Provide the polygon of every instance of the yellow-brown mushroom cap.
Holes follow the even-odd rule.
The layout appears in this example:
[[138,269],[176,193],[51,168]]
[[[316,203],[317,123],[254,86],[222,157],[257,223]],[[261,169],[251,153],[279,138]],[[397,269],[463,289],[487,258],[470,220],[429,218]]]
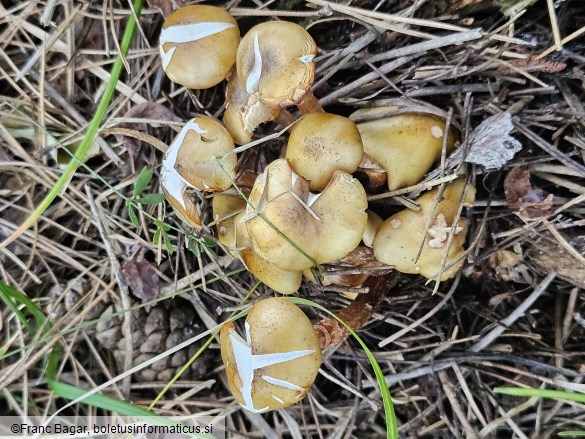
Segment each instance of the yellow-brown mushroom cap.
[[[465,188],[465,181],[460,179],[447,185],[435,210],[433,208],[438,192],[437,188],[420,196],[416,201],[421,206],[419,211],[406,209],[386,219],[378,231],[373,246],[375,257],[379,261],[392,266],[399,272],[414,274],[420,274],[429,279],[439,275],[442,259],[447,255],[445,270],[440,274],[439,280],[445,280],[455,275],[463,263],[464,245],[467,228],[467,221],[461,217],[456,224],[453,223]],[[474,199],[475,191],[474,187],[468,187],[464,201],[464,205],[471,205]],[[453,235],[450,247],[447,247],[450,235]],[[422,244],[422,250],[420,257],[416,259]],[[429,225],[426,235],[424,229]]]
[[191,197],[186,191],[191,186],[182,179],[174,169],[169,169],[164,167],[161,169],[162,191],[167,200],[173,208],[179,215],[179,217],[193,227],[199,229],[201,228],[201,221],[198,209],[196,204]]
[[245,213],[243,212],[236,216],[234,222],[236,230],[236,240],[239,256],[249,272],[258,278],[263,283],[278,293],[287,295],[296,293],[300,287],[302,280],[302,272],[285,270],[278,267],[265,259],[256,252],[252,243],[249,238],[248,232],[243,220]]
[[[387,171],[388,188],[391,191],[417,184],[441,156],[444,134],[446,127],[445,121],[434,115],[416,112],[393,115],[359,123],[357,125],[361,135],[365,152],[384,167]],[[358,110],[351,115],[349,119],[358,119],[364,116],[373,116],[398,110],[397,106],[385,106],[374,108]],[[446,148],[449,152],[454,146],[457,139],[456,131],[451,128],[447,134]]]
[[283,270],[266,260],[256,253],[249,238],[246,226],[242,220],[245,213],[246,202],[234,189],[225,192],[214,195],[212,205],[214,221],[217,221],[218,237],[220,241],[227,249],[233,257],[241,259],[247,269],[251,273],[270,288],[281,294],[294,294],[300,287],[303,273]]
[[217,121],[208,117],[197,117],[186,124],[171,145],[167,153],[166,166],[171,167],[189,184],[199,190],[208,192],[223,191],[229,188],[235,176],[235,169],[237,162],[237,158],[234,152],[234,144],[227,130]]
[[343,171],[351,174],[357,169],[362,159],[363,147],[360,134],[355,124],[350,120],[344,117],[329,113],[318,112],[305,115],[293,128],[287,145],[286,156],[295,172],[310,181],[310,190],[321,190],[326,187],[335,171]]
[[246,224],[250,238],[257,252],[263,257],[283,269],[291,271],[299,271],[310,267],[315,264],[330,262],[341,258],[357,247],[363,235],[367,221],[367,198],[364,189],[358,181],[343,171],[336,171],[326,188],[318,195],[311,194],[306,180],[294,173],[287,159],[280,159],[271,163],[257,179],[249,198],[251,205],[247,205],[247,219]]
[[261,124],[276,119],[279,113],[279,109],[270,107],[259,101],[257,92],[251,95],[247,93],[245,86],[239,78],[237,74],[233,73],[229,78],[226,93],[226,108],[223,117],[223,121],[226,127],[236,144],[242,145],[250,142],[257,127]]
[[246,91],[251,95],[257,93],[260,101],[270,106],[283,108],[298,103],[314,82],[315,67],[313,59],[316,54],[317,48],[315,41],[303,28],[296,24],[284,21],[274,21],[259,24],[253,27],[243,38],[238,48],[236,65],[238,75],[246,87]]
[[221,331],[221,352],[230,388],[237,402],[251,412],[262,412],[287,407],[299,401],[307,394],[317,375],[321,362],[321,351],[318,337],[310,321],[300,308],[283,298],[270,298],[254,304],[245,322],[246,334],[244,338],[238,334],[233,323],[225,323]]
[[235,20],[230,14],[223,9],[211,6],[201,5],[192,5],[179,8],[168,17],[162,27],[159,45],[163,68],[168,77],[173,81],[189,88],[200,89],[210,88],[225,79],[235,62],[240,36],[239,29]]
[[235,216],[245,210],[246,202],[237,192],[234,188],[225,192],[214,194],[212,201],[212,210],[213,220],[216,224],[218,232],[218,239],[235,258],[237,255],[236,233]]

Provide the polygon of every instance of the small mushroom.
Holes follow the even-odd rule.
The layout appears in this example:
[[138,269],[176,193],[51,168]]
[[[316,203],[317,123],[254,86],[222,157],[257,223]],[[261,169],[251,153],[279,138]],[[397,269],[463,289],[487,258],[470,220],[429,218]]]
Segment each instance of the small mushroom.
[[192,186],[201,191],[212,192],[228,190],[235,177],[235,170],[237,162],[237,156],[233,153],[234,144],[227,130],[217,121],[208,117],[197,117],[187,123],[176,138],[167,153],[167,157],[175,156],[174,169]]
[[316,378],[321,362],[321,353],[319,339],[310,321],[300,308],[284,298],[269,298],[254,304],[245,322],[245,339],[238,334],[233,323],[224,324],[220,334],[221,351],[230,389],[236,401],[249,411],[259,413],[287,407],[296,403],[305,397]]
[[320,112],[306,114],[294,127],[289,138],[286,151],[286,156],[295,172],[310,181],[310,190],[322,190],[326,187],[335,171],[343,171],[351,174],[358,168],[363,154],[363,147],[360,134],[355,124],[347,118],[338,115]]
[[[445,121],[433,114],[420,112],[410,112],[399,106],[386,106],[368,109],[361,109],[355,112],[349,118],[353,120],[366,120],[357,123],[362,139],[365,153],[384,167],[387,171],[388,190],[392,191],[419,183],[422,178],[441,157],[444,134],[446,127]],[[458,137],[452,127],[447,134],[446,148],[449,152],[454,146]]]
[[250,238],[258,254],[282,269],[290,271],[300,271],[314,265],[333,261],[342,258],[357,247],[363,235],[367,221],[367,200],[365,191],[358,181],[343,171],[335,171],[327,187],[318,195],[310,193],[308,181],[295,173],[286,159],[278,159],[271,163],[257,178],[249,198],[250,203],[247,207],[246,224]]
[[239,256],[237,250],[235,217],[245,210],[246,203],[244,199],[239,195],[235,189],[231,189],[227,191],[215,194],[212,200],[212,210],[213,220],[216,224],[218,232],[218,239],[223,244],[233,257]]
[[366,212],[368,216],[366,228],[363,236],[362,241],[367,248],[372,248],[375,237],[379,229],[384,221],[380,216],[371,210],[367,210]]
[[246,203],[234,190],[214,195],[212,204],[214,221],[217,221],[218,237],[220,241],[228,250],[234,258],[239,258],[250,272],[270,288],[281,294],[293,294],[299,290],[302,279],[302,273],[282,270],[269,262],[256,253],[250,240],[245,225],[242,220]]
[[216,85],[226,78],[235,62],[240,36],[239,29],[235,20],[230,14],[223,9],[217,7],[202,5],[192,5],[179,8],[165,20],[161,32],[159,46],[163,70],[172,81],[192,89],[205,89]]
[[250,142],[257,127],[262,123],[274,120],[279,116],[279,109],[268,106],[260,101],[257,93],[249,94],[246,90],[245,84],[240,79],[237,74],[233,74],[229,77],[226,93],[226,109],[223,116],[223,121],[227,129],[230,133],[236,144],[242,145]]
[[249,95],[257,94],[260,101],[265,104],[277,108],[283,108],[301,103],[304,98],[308,99],[312,95],[310,88],[314,80],[315,66],[313,60],[318,50],[315,41],[303,28],[296,24],[284,21],[271,21],[254,26],[243,38],[238,48],[236,65],[239,78],[245,85],[245,89]]
[[[430,279],[438,276],[441,281],[452,278],[463,264],[464,245],[467,229],[467,221],[461,217],[456,224],[453,223],[460,204],[465,185],[464,180],[458,179],[446,186],[441,199],[433,210],[439,192],[437,188],[430,191],[420,196],[416,201],[420,206],[420,210],[404,210],[386,219],[378,231],[373,244],[374,253],[377,260],[394,267],[399,272],[412,274],[419,274]],[[473,203],[476,190],[472,187],[468,187],[463,204],[467,206]],[[445,269],[441,272],[441,260],[447,255]],[[447,245],[449,235],[454,235],[448,249]],[[422,250],[418,259],[416,259],[422,244]]]
[[170,203],[192,226],[197,227],[201,226],[196,204],[186,192],[188,188],[211,192],[225,190],[229,188],[235,175],[236,155],[232,153],[234,149],[234,145],[228,132],[221,124],[208,117],[198,117],[187,122],[168,149],[162,162],[161,177],[163,192]]
[[236,239],[239,256],[247,269],[263,283],[275,291],[281,294],[287,295],[296,293],[301,286],[302,278],[302,271],[291,271],[282,269],[263,258],[255,250],[253,244],[250,240],[247,229],[243,221],[244,215],[242,211],[234,220],[236,231]]

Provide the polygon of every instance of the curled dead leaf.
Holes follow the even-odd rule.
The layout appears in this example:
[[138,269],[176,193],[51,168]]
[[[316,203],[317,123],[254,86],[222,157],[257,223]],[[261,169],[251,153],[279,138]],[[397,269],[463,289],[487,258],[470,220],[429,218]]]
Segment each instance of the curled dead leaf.
[[143,246],[136,245],[131,247],[130,252],[130,257],[122,263],[122,270],[128,285],[132,291],[132,293],[144,303],[157,298],[159,294],[159,278],[155,269],[149,261],[144,258],[146,250]]
[[549,215],[552,205],[553,195],[546,192],[539,188],[534,188],[531,183],[530,179],[532,172],[530,168],[526,166],[519,166],[511,169],[505,178],[504,185],[507,207],[516,211],[521,218],[532,219],[545,217]]

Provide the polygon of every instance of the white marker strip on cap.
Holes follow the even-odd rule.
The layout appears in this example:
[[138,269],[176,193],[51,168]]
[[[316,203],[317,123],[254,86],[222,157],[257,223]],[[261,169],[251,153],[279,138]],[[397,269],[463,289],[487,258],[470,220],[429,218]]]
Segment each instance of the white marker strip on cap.
[[175,140],[174,140],[166,154],[166,156],[162,163],[162,168],[161,172],[162,178],[162,184],[167,193],[177,200],[182,207],[186,210],[186,206],[183,197],[183,190],[187,187],[194,187],[188,182],[175,170],[175,166],[179,150],[185,138],[189,131],[194,131],[198,134],[204,134],[208,132],[200,128],[194,120],[191,120],[184,126]]
[[159,44],[162,60],[163,69],[166,70],[170,62],[176,47],[171,48],[167,53],[163,49],[164,43],[182,43],[193,42],[198,40],[221,32],[230,28],[236,27],[234,24],[221,22],[202,22],[183,25],[170,26],[166,28],[162,29]]
[[258,91],[260,78],[262,71],[262,59],[260,51],[259,46],[258,34],[256,33],[254,37],[254,63],[249,75],[246,80],[246,90],[249,95],[251,95]]
[[[241,381],[240,391],[244,400],[243,406],[250,411],[256,413],[261,413],[269,408],[255,409],[252,398],[252,385],[254,378],[255,370],[269,366],[289,361],[314,353],[314,350],[304,350],[270,354],[254,355],[250,343],[251,340],[249,323],[247,321],[245,325],[246,335],[246,341],[234,330],[229,331],[237,371]],[[268,376],[262,376],[263,379],[272,384],[295,390],[305,390],[293,384],[285,381],[276,379]]]

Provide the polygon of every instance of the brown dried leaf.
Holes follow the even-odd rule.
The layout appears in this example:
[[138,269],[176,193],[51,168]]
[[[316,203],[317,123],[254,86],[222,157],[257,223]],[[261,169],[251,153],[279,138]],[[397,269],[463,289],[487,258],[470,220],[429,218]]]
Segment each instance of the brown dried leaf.
[[331,284],[344,287],[360,288],[369,276],[381,276],[389,273],[394,270],[390,267],[376,260],[372,249],[368,247],[360,245],[346,256],[325,266],[324,281],[325,286]]
[[[130,109],[124,116],[124,118],[142,119],[157,120],[163,122],[179,122],[182,120],[170,110],[161,104],[154,102],[144,102],[146,103],[139,104]],[[116,139],[123,144],[132,156],[135,156],[139,148],[139,142],[134,138],[118,134],[116,134]],[[124,123],[120,126],[139,131],[146,131],[146,123]]]
[[513,128],[512,117],[509,112],[502,112],[486,119],[478,126],[473,131],[470,136],[469,143],[469,150],[465,161],[469,163],[473,163],[481,165],[487,169],[499,169],[514,157],[515,154],[522,149],[522,144],[509,134]]
[[516,210],[519,215],[524,218],[532,219],[545,217],[549,215],[552,205],[553,195],[546,192],[541,189],[533,187],[530,181],[530,177],[532,172],[530,168],[526,166],[513,167],[505,178],[504,185],[507,205],[511,209]]
[[133,293],[137,298],[141,299],[143,303],[150,301],[158,297],[159,293],[159,278],[152,264],[144,258],[145,248],[137,245],[132,247],[130,258],[126,260],[122,264],[122,270],[126,278],[126,280]]
[[[369,292],[365,294],[361,294],[346,307],[338,312],[337,316],[356,332],[364,326],[371,316],[373,309],[379,304],[386,294],[398,281],[398,276],[394,275],[385,275],[383,276],[370,276],[364,283],[364,287],[368,288]],[[334,318],[326,318],[317,323],[314,327],[320,339],[321,348],[323,349],[331,345],[340,343],[348,337],[349,331]]]

